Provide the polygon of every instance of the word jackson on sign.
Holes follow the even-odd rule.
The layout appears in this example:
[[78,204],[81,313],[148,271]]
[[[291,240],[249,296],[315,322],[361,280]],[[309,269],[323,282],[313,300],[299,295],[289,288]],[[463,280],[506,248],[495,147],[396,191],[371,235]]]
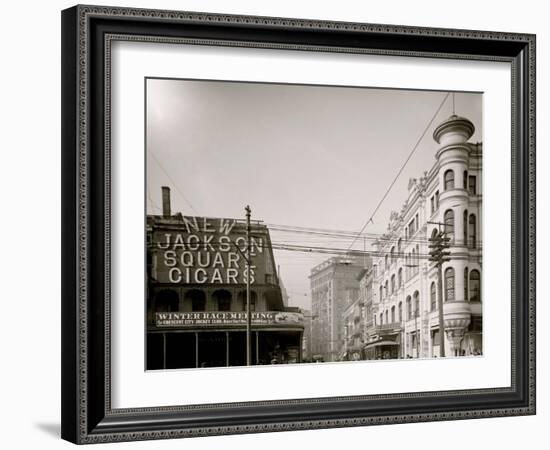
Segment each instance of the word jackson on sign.
[[269,237],[262,227],[254,226],[251,238],[250,258],[251,256],[250,275],[246,266],[247,241],[245,224],[234,219],[180,216],[175,216],[172,230],[166,222],[162,230],[151,230],[150,242],[152,259],[151,276],[159,282],[175,284],[245,284],[249,277],[252,284],[256,283],[258,279],[265,280],[266,274],[273,273],[272,267],[266,268],[270,263],[269,252]]
[[[248,258],[247,222],[234,219],[194,217],[172,212],[170,205],[170,188],[162,187],[163,205],[162,214],[148,214],[147,219],[147,319],[146,370],[212,367],[241,366],[249,364],[263,364],[301,362],[302,357],[301,348],[304,329],[303,313],[298,307],[289,307],[277,272],[268,227],[259,221],[250,223],[250,258]],[[247,331],[248,306],[250,310],[251,331]]]

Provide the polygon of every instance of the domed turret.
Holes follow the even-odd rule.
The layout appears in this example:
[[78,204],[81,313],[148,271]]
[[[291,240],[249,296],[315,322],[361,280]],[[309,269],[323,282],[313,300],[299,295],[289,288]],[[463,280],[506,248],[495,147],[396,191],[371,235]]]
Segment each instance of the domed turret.
[[433,137],[436,142],[442,146],[464,143],[473,135],[475,128],[472,122],[466,118],[455,115],[453,115],[436,127],[433,134]]

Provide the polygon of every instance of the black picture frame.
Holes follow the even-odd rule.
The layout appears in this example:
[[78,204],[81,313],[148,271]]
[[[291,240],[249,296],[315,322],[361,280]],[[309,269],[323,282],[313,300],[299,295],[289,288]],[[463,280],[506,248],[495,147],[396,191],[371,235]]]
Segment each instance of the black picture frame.
[[[530,34],[445,29],[279,18],[212,14],[79,5],[62,11],[62,438],[78,444],[90,443],[353,426],[535,414],[535,36]],[[206,41],[220,45],[286,49],[496,61],[508,61],[512,68],[512,218],[512,325],[512,386],[500,388],[344,397],[337,397],[175,407],[158,407],[118,410],[110,408],[110,314],[109,227],[110,205],[109,129],[108,112],[110,95],[109,74],[110,42],[114,39],[172,42],[185,38],[208,46]]]

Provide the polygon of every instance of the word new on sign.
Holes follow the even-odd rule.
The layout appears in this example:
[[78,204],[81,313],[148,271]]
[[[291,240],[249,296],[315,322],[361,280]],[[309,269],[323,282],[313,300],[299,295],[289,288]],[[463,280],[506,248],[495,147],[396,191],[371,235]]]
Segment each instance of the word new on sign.
[[247,268],[245,256],[247,249],[247,241],[242,224],[238,224],[235,220],[188,217],[183,217],[183,221],[180,231],[161,232],[157,231],[154,236],[154,246],[156,250],[153,255],[158,281],[180,284],[246,284],[249,279],[251,283],[255,283],[257,279],[265,279],[268,252],[264,252],[265,238],[267,234],[267,228],[257,229],[251,239],[250,255],[251,259],[250,272]]

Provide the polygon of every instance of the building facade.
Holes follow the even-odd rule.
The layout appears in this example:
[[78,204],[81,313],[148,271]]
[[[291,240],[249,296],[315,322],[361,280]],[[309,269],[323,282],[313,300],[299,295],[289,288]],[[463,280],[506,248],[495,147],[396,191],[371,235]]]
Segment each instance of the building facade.
[[332,257],[315,267],[311,270],[310,279],[312,306],[312,356],[314,360],[331,361],[337,361],[342,355],[342,350],[345,344],[344,311],[351,296],[358,297],[359,284],[358,275],[363,270],[364,264],[360,258],[350,257]]
[[[365,304],[361,292],[361,287],[359,284],[358,287],[349,289],[346,292],[345,306],[343,311],[344,329],[344,344],[340,360],[354,361],[363,359],[364,331],[364,322],[365,314],[363,310]],[[357,276],[358,283],[362,279],[366,269],[363,269]]]
[[387,232],[375,245],[377,256],[370,274],[365,274],[362,283],[370,289],[370,305],[365,310],[365,348],[368,359],[436,357],[441,355],[438,304],[438,269],[429,259],[430,239],[442,230],[450,240],[450,261],[443,263],[442,272],[445,356],[478,355],[482,353],[482,297],[481,293],[482,253],[482,144],[469,142],[475,127],[468,119],[453,115],[435,128],[433,138],[439,145],[433,167],[421,177],[409,180],[408,195],[399,212],[392,212]]
[[266,226],[257,222],[251,223],[250,271],[246,262],[247,243],[245,222],[233,219],[193,217],[170,213],[170,190],[163,187],[163,214],[147,216],[147,297],[146,301],[147,319],[146,366],[148,370],[178,368],[241,366],[247,364],[246,307],[246,283],[250,279],[251,339],[251,364],[289,363],[300,362],[303,327],[303,315],[295,308],[288,308],[284,302],[273,256],[269,232]]

